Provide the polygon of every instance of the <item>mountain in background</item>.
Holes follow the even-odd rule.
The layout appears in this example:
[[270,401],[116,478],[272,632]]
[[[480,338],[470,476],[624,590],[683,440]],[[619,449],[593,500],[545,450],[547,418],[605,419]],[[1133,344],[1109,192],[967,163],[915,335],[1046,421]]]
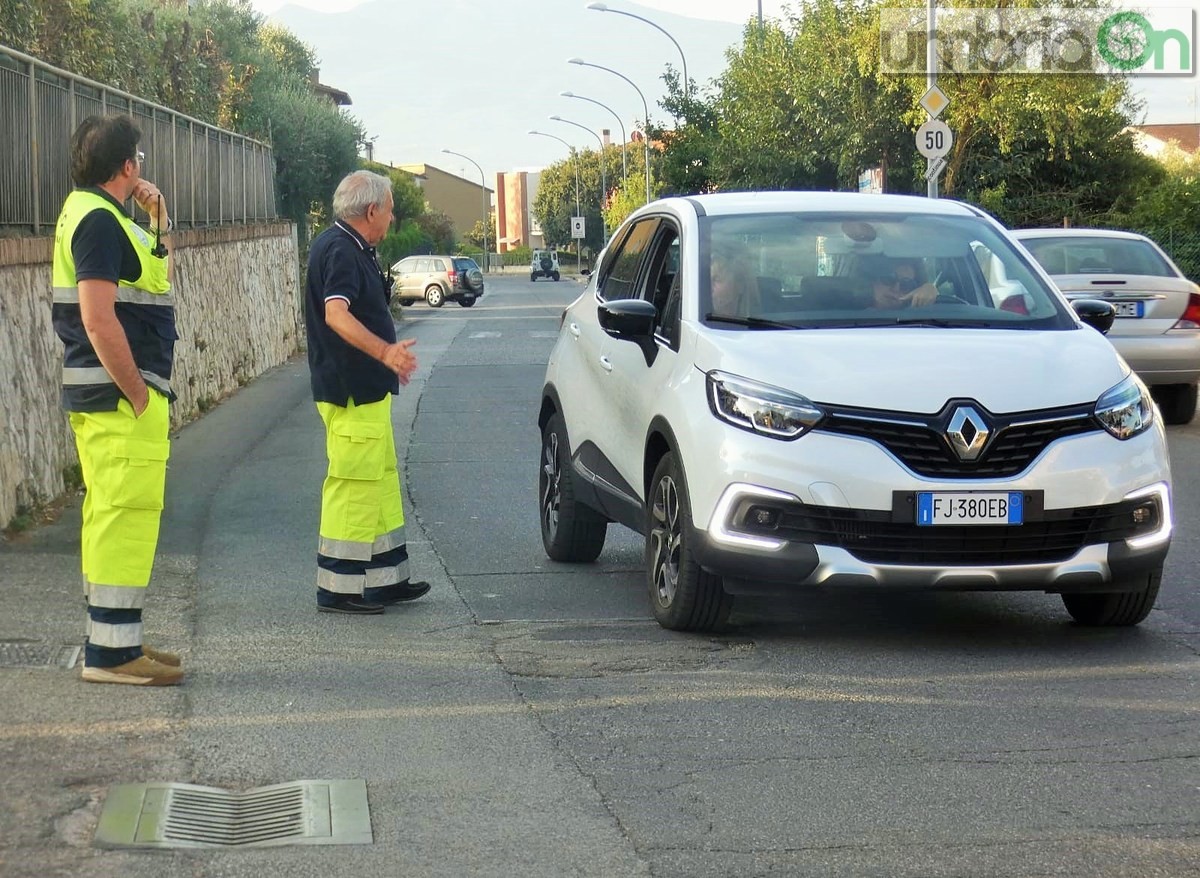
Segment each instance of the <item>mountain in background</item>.
[[[354,104],[347,109],[363,123],[368,138],[376,136],[374,158],[394,164],[425,162],[474,180],[479,171],[459,158],[441,153],[444,147],[469,156],[482,166],[492,187],[496,172],[548,164],[566,157],[567,148],[548,138],[527,135],[531,128],[555,135],[582,149],[598,147],[595,138],[573,126],[547,119],[557,114],[595,130],[610,128],[614,144],[621,139],[615,116],[596,105],[558,95],[565,90],[600,101],[620,115],[628,136],[645,114],[635,89],[610,72],[565,63],[571,56],[612,68],[632,80],[645,96],[652,120],[660,124],[671,121],[657,103],[666,91],[661,78],[668,64],[681,71],[680,52],[661,31],[627,16],[585,9],[584,0],[405,0],[374,0],[346,12],[325,14],[288,4],[270,17],[314,48],[319,61],[321,82],[349,93]],[[741,43],[742,27],[736,24],[687,18],[621,1],[619,8],[654,21],[676,38],[686,56],[689,77],[700,89],[726,69],[725,50]]]

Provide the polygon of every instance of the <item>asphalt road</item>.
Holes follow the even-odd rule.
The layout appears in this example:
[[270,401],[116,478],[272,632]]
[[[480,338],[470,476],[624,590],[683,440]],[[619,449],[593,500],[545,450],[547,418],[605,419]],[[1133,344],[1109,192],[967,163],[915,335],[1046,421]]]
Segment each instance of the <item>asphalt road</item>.
[[[422,368],[396,404],[414,573],[435,583],[428,599],[363,620],[314,613],[314,546],[324,444],[301,360],[271,372],[183,431],[174,444],[161,554],[146,620],[151,641],[183,652],[191,677],[178,691],[86,686],[64,670],[0,670],[0,767],[8,808],[0,812],[0,875],[150,875],[713,876],[802,875],[942,876],[1127,876],[1200,874],[1200,593],[1197,589],[1200,424],[1170,430],[1179,524],[1158,609],[1135,630],[1095,631],[1072,626],[1057,597],[1041,595],[812,595],[786,602],[742,601],[730,632],[717,637],[665,633],[650,618],[642,579],[640,539],[614,526],[596,565],[555,565],[542,552],[537,524],[538,392],[562,307],[581,287],[514,276],[488,278],[488,294],[473,308],[406,308],[402,331],[416,340]],[[375,840],[371,846],[159,853],[96,850],[90,832],[111,784],[169,779],[241,789],[302,778],[366,778]],[[0,549],[0,585],[8,596],[0,636],[78,642],[82,622],[74,557],[78,512],[72,506],[59,522]]]

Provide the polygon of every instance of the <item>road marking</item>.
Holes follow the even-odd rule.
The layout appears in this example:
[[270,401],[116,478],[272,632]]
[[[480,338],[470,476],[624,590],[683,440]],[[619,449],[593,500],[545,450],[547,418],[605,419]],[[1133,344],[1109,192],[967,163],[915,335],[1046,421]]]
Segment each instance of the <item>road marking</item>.
[[499,332],[484,331],[471,333],[467,338],[474,339],[499,338],[503,335]]
[[558,337],[559,333],[552,331],[529,331],[529,336],[533,338],[548,338],[552,339]]

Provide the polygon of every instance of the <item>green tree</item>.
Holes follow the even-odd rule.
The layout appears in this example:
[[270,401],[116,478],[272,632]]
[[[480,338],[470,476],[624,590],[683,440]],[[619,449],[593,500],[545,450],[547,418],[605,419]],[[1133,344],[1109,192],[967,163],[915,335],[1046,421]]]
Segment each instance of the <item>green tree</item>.
[[495,237],[494,230],[496,226],[496,215],[494,211],[489,211],[486,227],[482,218],[476,221],[472,228],[465,236],[465,242],[475,248],[483,248],[485,241],[491,249],[495,250]]
[[[595,253],[605,245],[605,229],[601,205],[613,197],[613,193],[621,189],[622,163],[620,147],[610,144],[603,150],[587,150],[576,152],[573,158],[550,165],[542,173],[533,205],[533,213],[541,225],[546,243],[561,247],[572,242],[570,221],[573,216],[582,216],[585,221],[585,236],[581,245]],[[644,163],[641,149],[627,149],[630,182],[637,176],[644,190],[644,177],[640,174]],[[578,203],[576,187],[576,170],[578,170]],[[644,203],[644,194],[637,204]],[[605,170],[601,175],[601,160]]]

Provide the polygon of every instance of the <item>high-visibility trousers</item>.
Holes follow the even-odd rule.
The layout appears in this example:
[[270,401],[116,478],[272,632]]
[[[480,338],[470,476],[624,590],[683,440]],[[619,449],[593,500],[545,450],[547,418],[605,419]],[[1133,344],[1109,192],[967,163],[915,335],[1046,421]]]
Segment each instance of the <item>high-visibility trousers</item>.
[[147,409],[137,418],[129,401],[121,399],[115,412],[71,412],[69,416],[81,465],[86,492],[82,507],[81,566],[88,609],[88,641],[85,663],[93,667],[113,667],[142,655],[142,610],[156,552],[164,499],[166,466],[169,455],[169,403],[167,397],[151,387]]
[[340,595],[371,595],[372,590],[408,583],[409,575],[401,489],[391,418],[392,395],[376,402],[357,406],[351,398],[346,407],[318,401],[317,408],[326,428],[328,471],[323,484],[318,553],[318,599]]

